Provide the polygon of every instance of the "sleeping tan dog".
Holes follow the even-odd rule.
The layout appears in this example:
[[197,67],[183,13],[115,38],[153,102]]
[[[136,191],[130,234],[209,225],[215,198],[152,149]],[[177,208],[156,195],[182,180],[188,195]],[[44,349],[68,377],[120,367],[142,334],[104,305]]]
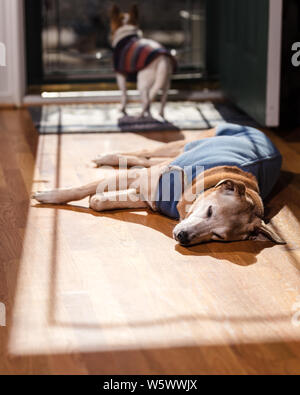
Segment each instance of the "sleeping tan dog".
[[[174,218],[178,217],[179,222],[174,231],[174,238],[182,245],[187,246],[212,241],[267,240],[283,244],[283,240],[263,223],[264,207],[262,198],[269,194],[278,178],[281,165],[281,156],[277,149],[264,134],[255,129],[227,124],[205,132],[195,133],[194,139],[165,144],[159,149],[125,153],[101,155],[94,162],[99,166],[106,165],[117,166],[121,162],[129,167],[138,166],[138,168],[111,170],[110,175],[89,185],[73,188],[48,191],[35,193],[33,197],[40,203],[51,204],[64,204],[90,196],[90,207],[96,211],[148,208]],[[160,198],[162,183],[168,184],[172,180],[182,180],[183,187],[178,196],[172,192],[169,202]],[[182,163],[191,163],[193,171],[195,163],[202,170],[193,174],[189,180],[187,167]],[[174,177],[168,177],[172,173]]]

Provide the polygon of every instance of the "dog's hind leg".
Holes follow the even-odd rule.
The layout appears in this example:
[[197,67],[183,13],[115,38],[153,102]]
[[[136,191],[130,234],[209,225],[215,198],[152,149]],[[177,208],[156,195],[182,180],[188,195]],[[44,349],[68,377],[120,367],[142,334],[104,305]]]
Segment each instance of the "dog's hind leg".
[[121,109],[122,113],[126,115],[127,112],[126,111],[128,100],[126,82],[126,77],[123,75],[119,73],[116,74],[117,82],[117,83],[122,95],[121,102]]
[[168,81],[165,86],[163,90],[161,101],[161,106],[160,115],[164,120],[165,118],[165,107],[167,102],[169,90],[170,88],[170,82]]
[[146,89],[145,89],[141,91],[142,110],[140,117],[142,118],[146,116],[151,116],[150,107],[150,98],[149,91]]
[[187,141],[183,140],[179,141],[163,144],[159,147],[154,149],[144,149],[142,150],[124,153],[112,153],[100,155],[96,157],[93,161],[98,167],[107,165],[112,166],[117,166],[130,167],[137,166],[150,167],[158,164],[163,162],[167,159],[174,158],[183,153]]
[[145,117],[143,116],[149,115],[150,117],[150,103],[151,105],[150,96],[150,90],[153,85],[155,80],[155,76],[156,68],[154,64],[154,60],[149,66],[138,73],[137,80],[137,87],[140,94],[140,96],[142,104],[142,111],[140,117]]
[[93,161],[98,167],[103,166],[117,166],[120,168],[128,168],[138,166],[149,168],[150,167],[156,165],[165,161],[165,158],[151,158],[139,155],[123,154],[106,154],[100,155],[95,159]]
[[167,100],[168,92],[170,85],[170,81],[172,72],[172,68],[171,61],[168,57],[164,56],[160,56],[157,60],[157,66],[154,83],[151,87],[150,92],[150,103],[152,103],[161,89],[163,93],[162,101],[163,109],[164,109]]

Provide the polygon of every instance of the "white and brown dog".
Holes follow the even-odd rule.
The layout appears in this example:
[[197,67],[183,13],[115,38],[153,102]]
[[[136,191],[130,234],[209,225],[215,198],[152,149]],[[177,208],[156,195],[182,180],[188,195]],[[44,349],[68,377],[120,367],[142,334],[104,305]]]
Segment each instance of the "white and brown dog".
[[[121,209],[134,209],[149,208],[162,214],[180,220],[174,231],[174,238],[182,245],[187,246],[212,241],[267,240],[283,244],[282,238],[263,223],[264,211],[263,199],[269,195],[279,177],[282,160],[281,155],[265,134],[253,128],[229,124],[224,124],[215,129],[204,132],[195,133],[194,138],[189,141],[182,141],[165,144],[160,149],[126,153],[102,155],[95,161],[99,166],[106,165],[117,166],[120,162],[127,163],[128,167],[138,166],[138,168],[119,170],[111,170],[110,175],[89,185],[75,188],[61,189],[35,193],[33,197],[40,203],[51,204],[64,204],[90,196],[90,207],[97,211]],[[168,191],[164,196],[163,190]]]
[[143,38],[138,26],[138,9],[136,5],[133,5],[129,13],[122,13],[118,6],[114,5],[111,11],[111,37],[114,54],[114,67],[116,74],[118,86],[122,94],[122,112],[126,115],[127,99],[127,93],[126,84],[127,78],[137,77],[137,85],[140,93],[142,104],[142,109],[141,116],[150,115],[150,105],[161,89],[162,94],[160,115],[164,118],[164,111],[170,86],[170,81],[172,73],[176,67],[176,62],[173,56],[163,47],[155,41]]

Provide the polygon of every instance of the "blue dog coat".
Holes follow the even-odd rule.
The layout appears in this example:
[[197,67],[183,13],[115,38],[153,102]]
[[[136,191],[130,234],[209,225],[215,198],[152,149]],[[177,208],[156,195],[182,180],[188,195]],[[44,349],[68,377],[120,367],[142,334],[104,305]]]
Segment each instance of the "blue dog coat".
[[[261,197],[264,199],[270,194],[279,177],[282,163],[282,158],[279,151],[265,134],[254,128],[231,124],[224,124],[217,127],[216,136],[212,138],[208,138],[191,142],[185,146],[184,153],[173,161],[170,167],[177,166],[184,170],[186,176],[189,184],[203,171],[219,166],[236,166],[242,170],[253,174],[256,178],[259,185]],[[163,174],[160,179],[156,199],[156,210],[160,213],[175,219],[179,218],[177,206],[182,194],[182,172],[178,170],[171,170],[170,173]],[[164,198],[166,189],[170,191],[168,198]]]

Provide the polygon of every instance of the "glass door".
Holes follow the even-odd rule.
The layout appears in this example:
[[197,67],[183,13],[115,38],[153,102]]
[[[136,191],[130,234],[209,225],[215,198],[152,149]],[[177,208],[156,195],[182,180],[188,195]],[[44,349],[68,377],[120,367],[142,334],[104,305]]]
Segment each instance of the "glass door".
[[[112,66],[112,56],[109,38],[109,19],[108,15],[112,2],[108,0],[27,0],[27,26],[29,30],[27,37],[27,44],[29,52],[29,60],[35,57],[35,64],[29,67],[29,80],[34,79],[32,74],[39,75],[42,83],[63,82],[107,81],[115,78]],[[145,37],[156,40],[172,51],[178,60],[177,78],[186,77],[184,78],[202,77],[205,71],[206,37],[205,0],[150,0],[140,0],[135,2],[139,5],[140,13],[140,25]],[[133,1],[121,0],[116,2],[124,11],[128,10]],[[36,57],[33,53],[32,40],[40,54],[40,66],[37,70]],[[33,38],[33,34],[40,34],[40,43],[38,37]]]

